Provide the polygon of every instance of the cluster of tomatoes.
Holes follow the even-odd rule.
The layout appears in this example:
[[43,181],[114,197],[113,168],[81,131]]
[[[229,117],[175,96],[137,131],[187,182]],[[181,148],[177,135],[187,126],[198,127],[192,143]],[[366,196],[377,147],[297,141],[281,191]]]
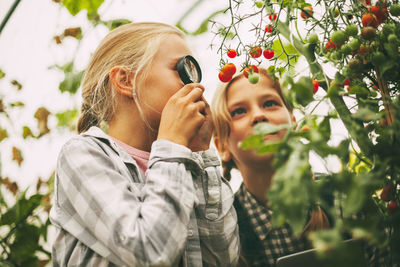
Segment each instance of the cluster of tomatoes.
[[[226,63],[221,69],[218,75],[220,81],[225,83],[232,80],[233,76],[236,72],[236,66],[232,63]],[[275,54],[274,50],[266,48],[264,50],[259,46],[255,46],[250,49],[249,54],[251,58],[259,58],[262,56],[269,60],[274,58]],[[244,76],[248,79],[250,83],[255,84],[259,81],[259,71],[257,65],[249,65],[242,70]],[[226,53],[229,58],[235,58],[238,54],[235,49],[228,49],[227,53]],[[274,29],[272,25],[268,25],[264,28],[266,33],[272,33]],[[270,21],[275,21],[277,18],[277,14],[273,13],[268,16]]]
[[399,210],[399,203],[394,199],[395,197],[395,186],[391,184],[387,185],[382,189],[380,196],[380,198],[381,200],[387,203],[387,209],[390,214],[393,214]]
[[[232,80],[233,76],[236,72],[236,68],[235,64],[231,63],[226,63],[221,69],[218,76],[220,81],[225,83]],[[257,65],[249,65],[243,69],[243,75],[248,79],[250,83],[255,84],[259,81],[259,73]],[[257,46],[252,48],[251,48],[249,53],[252,58],[258,58],[262,55],[267,59],[272,59],[274,56],[274,49],[264,49],[264,51],[261,47]],[[233,49],[229,49],[227,52],[227,56],[230,58],[234,58],[237,56],[237,52]]]
[[[385,1],[379,0],[375,5],[367,6],[366,10],[361,18],[361,23],[360,27],[353,23],[346,25],[345,29],[338,29],[331,34],[329,39],[325,44],[325,54],[328,59],[334,62],[339,62],[349,56],[347,63],[342,69],[342,73],[346,79],[344,84],[342,79],[341,85],[344,85],[351,90],[350,81],[361,77],[360,75],[366,74],[372,69],[380,68],[384,64],[391,60],[392,56],[398,54],[400,41],[400,27],[392,21],[388,20],[389,16],[397,17],[400,16],[400,4],[393,4],[389,7]],[[385,75],[389,74],[393,77],[383,77],[388,81],[399,78],[396,71],[388,71]],[[377,88],[373,84],[372,87]]]

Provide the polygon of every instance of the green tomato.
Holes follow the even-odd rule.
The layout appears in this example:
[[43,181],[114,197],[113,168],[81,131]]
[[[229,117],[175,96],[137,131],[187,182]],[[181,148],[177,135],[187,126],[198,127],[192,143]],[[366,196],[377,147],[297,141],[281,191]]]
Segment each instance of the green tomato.
[[264,3],[260,1],[256,1],[258,2],[255,2],[256,7],[258,8],[262,8],[263,4]]
[[312,33],[308,38],[308,42],[311,44],[317,44],[319,41],[318,35],[316,33]]
[[354,24],[348,24],[346,27],[345,32],[347,36],[357,36],[358,32],[358,26]]
[[249,82],[253,84],[254,84],[258,83],[259,79],[259,74],[255,72],[251,73],[250,73],[248,77]]
[[333,33],[332,32],[331,38],[332,42],[338,45],[340,45],[344,44],[346,40],[346,36],[345,32],[341,30],[338,30]]
[[390,34],[395,33],[395,25],[391,23],[385,23],[382,28],[382,31],[385,37],[388,37]]
[[331,55],[331,58],[334,60],[340,60],[342,55],[339,51],[333,51]]
[[388,37],[388,42],[392,44],[397,44],[398,40],[397,36],[394,34],[390,34]]
[[355,38],[349,42],[349,45],[353,51],[358,50],[360,47],[360,41],[356,38]]
[[390,14],[394,16],[400,16],[400,4],[392,4],[390,8]]
[[349,55],[352,51],[352,49],[349,44],[346,44],[342,46],[341,49],[342,53],[345,55]]

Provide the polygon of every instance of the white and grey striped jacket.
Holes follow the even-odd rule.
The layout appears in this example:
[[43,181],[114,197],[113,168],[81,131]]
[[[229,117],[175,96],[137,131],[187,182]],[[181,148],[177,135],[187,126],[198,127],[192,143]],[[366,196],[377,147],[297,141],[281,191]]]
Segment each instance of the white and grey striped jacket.
[[53,266],[218,266],[235,266],[239,255],[239,242],[236,212],[233,207],[233,193],[228,183],[220,177],[219,161],[213,151],[194,152],[183,146],[164,140],[155,141],[152,146],[148,167],[144,176],[135,161],[106,134],[100,128],[92,127],[88,131],[73,138],[64,145],[59,155],[56,171],[54,200],[50,215],[51,222],[57,227],[57,233],[53,246]]

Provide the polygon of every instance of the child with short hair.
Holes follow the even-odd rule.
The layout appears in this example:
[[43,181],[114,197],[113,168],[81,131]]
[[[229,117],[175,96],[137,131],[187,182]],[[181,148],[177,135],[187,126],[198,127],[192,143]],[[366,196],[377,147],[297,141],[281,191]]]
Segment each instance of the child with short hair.
[[[265,69],[259,68],[260,79],[258,83],[252,84],[241,74],[237,75],[228,83],[217,89],[213,98],[211,109],[215,127],[214,142],[219,152],[224,170],[224,176],[230,180],[231,169],[235,168],[239,170],[244,181],[236,193],[234,205],[238,216],[239,232],[241,243],[241,266],[275,266],[277,258],[306,249],[307,245],[306,235],[310,231],[317,229],[329,228],[330,224],[326,214],[318,207],[309,213],[310,217],[303,234],[300,238],[294,236],[291,228],[287,223],[279,228],[272,227],[271,220],[272,213],[268,205],[267,193],[273,181],[272,179],[275,171],[272,166],[273,154],[260,155],[252,150],[243,150],[238,146],[241,141],[253,134],[253,127],[259,123],[266,122],[275,125],[290,124],[296,121],[291,109],[285,100],[278,82],[271,78]],[[281,140],[285,134],[285,129],[273,134],[266,135],[264,140]]]

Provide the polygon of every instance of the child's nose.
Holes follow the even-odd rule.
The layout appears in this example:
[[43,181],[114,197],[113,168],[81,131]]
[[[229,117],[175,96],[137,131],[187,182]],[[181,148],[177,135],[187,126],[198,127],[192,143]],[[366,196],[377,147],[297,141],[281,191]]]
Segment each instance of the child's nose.
[[258,114],[254,114],[254,116],[252,124],[253,126],[261,122],[268,122],[268,120],[265,114],[261,112],[256,113]]

